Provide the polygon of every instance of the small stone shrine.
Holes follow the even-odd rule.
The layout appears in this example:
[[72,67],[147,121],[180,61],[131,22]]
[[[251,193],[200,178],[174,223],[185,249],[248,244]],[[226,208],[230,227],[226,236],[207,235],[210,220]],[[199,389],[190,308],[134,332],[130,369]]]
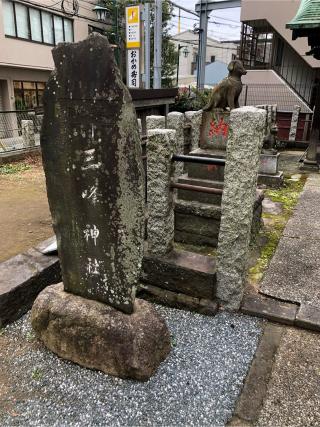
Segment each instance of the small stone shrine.
[[[198,193],[192,191],[179,189],[175,205],[175,240],[183,243],[217,246],[220,226],[221,214],[221,195],[216,194]],[[202,112],[202,121],[198,148],[192,150],[189,154],[202,157],[225,159],[230,125],[230,112],[219,109]],[[224,167],[212,165],[189,163],[187,166],[187,173],[178,178],[179,183],[211,188],[222,189],[224,184]],[[261,220],[263,195],[262,191],[257,190],[252,223],[252,236],[256,234],[260,226]]]
[[44,116],[41,143],[49,203],[58,244],[63,283],[46,288],[35,301],[32,311],[32,323],[37,335],[48,348],[60,356],[90,368],[98,369],[115,376],[145,380],[151,376],[170,351],[170,337],[166,324],[149,303],[135,298],[135,291],[139,281],[143,254],[144,220],[144,188],[140,138],[136,115],[129,92],[122,81],[110,46],[106,38],[97,33],[76,44],[62,44],[52,50],[56,69],[49,78],[44,97]]
[[277,107],[276,105],[265,105],[261,106],[257,106],[257,108],[266,110],[265,136],[263,140],[263,145],[260,157],[260,165],[258,179],[258,184],[276,188],[281,187],[284,179],[283,172],[279,170],[279,160],[280,154],[278,151],[278,142],[277,137],[278,133],[278,129],[276,121]]

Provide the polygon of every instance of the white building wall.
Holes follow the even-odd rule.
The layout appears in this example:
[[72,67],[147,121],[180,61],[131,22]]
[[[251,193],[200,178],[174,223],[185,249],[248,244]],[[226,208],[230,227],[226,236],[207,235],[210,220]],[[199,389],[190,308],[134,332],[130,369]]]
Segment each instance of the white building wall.
[[[177,49],[179,44],[182,46],[186,46],[189,52],[187,57],[184,56],[184,47],[180,51],[179,76],[183,77],[185,76],[189,76],[194,73],[192,73],[192,63],[195,63],[198,50],[198,36],[194,34],[190,31],[185,31],[173,37],[173,41]],[[237,56],[237,44],[233,43],[226,43],[220,42],[210,38],[208,38],[207,47],[206,58],[206,62],[210,63],[213,56],[215,57],[215,61],[219,61],[227,64],[233,59],[233,55]]]

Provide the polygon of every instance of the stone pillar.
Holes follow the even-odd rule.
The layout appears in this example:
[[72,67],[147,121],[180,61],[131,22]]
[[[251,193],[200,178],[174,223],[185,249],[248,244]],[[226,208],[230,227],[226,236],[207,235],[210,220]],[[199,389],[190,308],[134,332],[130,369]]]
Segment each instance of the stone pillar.
[[138,126],[140,137],[142,136],[142,121],[139,117],[137,120],[138,124]]
[[186,122],[190,124],[191,126],[191,151],[195,150],[199,148],[202,117],[203,112],[204,111],[201,110],[197,111],[191,111],[185,112]]
[[147,130],[156,129],[165,129],[165,116],[157,115],[146,116],[146,124]]
[[156,255],[164,255],[172,250],[174,237],[174,213],[173,192],[170,187],[171,180],[174,170],[174,166],[171,161],[174,146],[172,142],[175,138],[176,131],[165,129],[148,130],[147,157],[147,182],[148,218],[147,232],[148,234],[148,253]]
[[35,139],[34,124],[32,120],[21,120],[21,127],[22,133],[23,143],[26,148],[35,146]]
[[[184,129],[185,117],[183,113],[177,112],[170,112],[167,117],[167,129],[173,129],[176,131],[175,140],[175,147],[174,154],[184,154]],[[175,177],[177,178],[184,173],[184,164],[181,162],[175,164]]]
[[242,298],[248,258],[254,205],[256,194],[256,188],[266,117],[266,111],[252,107],[243,107],[231,111],[230,120],[230,129],[227,150],[227,157],[225,169],[224,189],[222,199],[222,213],[218,244],[217,289],[217,295],[223,306],[229,309],[238,309]]
[[299,116],[301,108],[299,105],[295,105],[293,109],[291,122],[289,134],[289,142],[293,142],[296,140],[296,136],[298,127]]

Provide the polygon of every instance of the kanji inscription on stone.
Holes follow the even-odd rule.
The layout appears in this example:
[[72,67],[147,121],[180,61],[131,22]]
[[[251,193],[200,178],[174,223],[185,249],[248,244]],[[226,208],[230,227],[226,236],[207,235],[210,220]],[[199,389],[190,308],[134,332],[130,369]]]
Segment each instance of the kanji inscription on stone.
[[58,248],[65,291],[103,302],[128,313],[132,313],[136,286],[139,279],[143,252],[144,212],[144,187],[140,140],[136,114],[129,92],[123,83],[110,46],[106,38],[98,34],[92,34],[84,41],[74,44],[61,44],[52,51],[56,69],[49,78],[44,97],[44,117],[41,140],[42,153],[47,185],[48,198],[58,243]]
[[230,112],[218,111],[213,110],[208,112],[207,111],[203,112],[201,130],[200,144],[200,148],[208,149],[208,148],[225,150],[227,144],[229,129],[229,122]]

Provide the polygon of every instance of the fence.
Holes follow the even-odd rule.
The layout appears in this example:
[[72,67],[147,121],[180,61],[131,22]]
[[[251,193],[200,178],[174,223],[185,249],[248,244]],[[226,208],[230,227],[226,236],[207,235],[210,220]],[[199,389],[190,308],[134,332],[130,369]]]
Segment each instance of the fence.
[[6,152],[34,147],[40,145],[40,132],[43,115],[33,110],[25,110],[23,111],[0,111],[0,152]]
[[241,106],[248,105],[271,105],[276,104],[278,111],[292,112],[296,105],[300,106],[301,113],[309,114],[313,112],[304,101],[296,95],[294,91],[286,84],[245,84],[243,88],[239,101]]

